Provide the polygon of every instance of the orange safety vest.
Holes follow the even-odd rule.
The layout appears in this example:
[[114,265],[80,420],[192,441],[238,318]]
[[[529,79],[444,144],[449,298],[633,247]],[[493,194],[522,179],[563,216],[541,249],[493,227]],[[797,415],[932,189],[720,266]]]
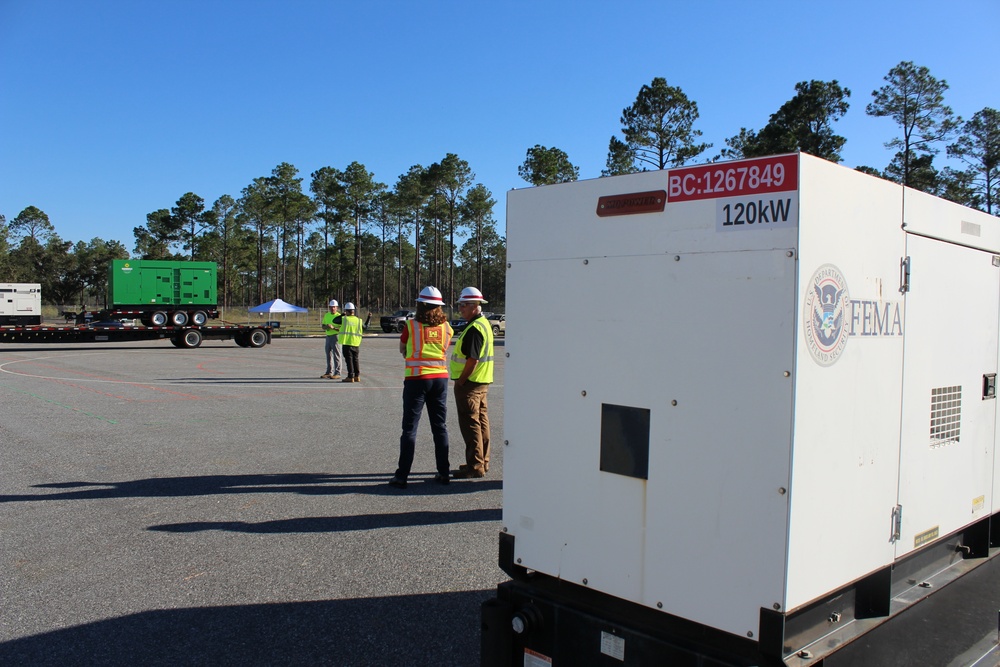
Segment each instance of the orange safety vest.
[[406,321],[408,337],[406,344],[405,373],[405,378],[434,375],[448,376],[448,366],[446,362],[446,355],[453,333],[451,326],[446,322],[436,326],[426,326],[414,319]]

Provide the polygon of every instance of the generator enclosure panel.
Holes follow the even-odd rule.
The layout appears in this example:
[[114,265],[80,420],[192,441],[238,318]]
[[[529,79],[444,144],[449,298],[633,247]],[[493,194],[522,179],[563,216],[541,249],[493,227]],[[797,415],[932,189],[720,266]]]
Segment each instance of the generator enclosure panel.
[[0,325],[37,325],[41,323],[41,288],[39,283],[0,283]]
[[157,306],[165,308],[173,306],[215,306],[217,302],[217,264],[212,262],[143,260],[111,260],[108,271],[108,308],[120,308]]
[[[765,619],[807,611],[857,581],[879,583],[913,553],[930,550],[1000,511],[995,427],[1000,291],[1000,219],[804,154],[788,154],[510,191],[507,199],[508,298],[505,375],[503,535],[515,566],[755,643],[774,631]],[[885,604],[899,592],[885,579]],[[561,318],[569,310],[586,313],[583,318]]]

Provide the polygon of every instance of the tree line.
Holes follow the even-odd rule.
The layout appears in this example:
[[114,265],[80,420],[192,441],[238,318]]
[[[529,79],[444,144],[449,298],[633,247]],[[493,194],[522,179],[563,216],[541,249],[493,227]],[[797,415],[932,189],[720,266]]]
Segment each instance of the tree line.
[[[884,170],[862,165],[858,170],[991,213],[999,211],[998,190],[1000,183],[1000,112],[987,106],[965,121],[944,103],[948,82],[933,76],[928,69],[905,60],[890,70],[864,110],[870,116],[894,120],[901,133],[883,145],[895,152]],[[703,155],[712,146],[699,140],[703,133],[694,127],[699,115],[697,103],[689,99],[679,87],[668,85],[666,79],[658,77],[640,89],[635,101],[621,112],[621,137],[611,136],[603,177],[681,166]],[[795,95],[770,116],[768,123],[758,130],[741,128],[739,133],[725,140],[726,147],[706,161],[747,158],[801,151],[838,163],[847,139],[834,133],[833,125],[848,112],[851,91],[836,80],[826,82],[814,80],[795,84]],[[534,186],[577,180],[578,170],[563,150],[537,145],[527,151],[526,161],[519,167],[519,175]],[[957,166],[944,165],[940,169],[933,163],[943,148]]]
[[8,224],[0,215],[0,272],[7,282],[41,282],[46,303],[103,302],[108,259],[208,260],[218,263],[220,306],[252,306],[276,297],[302,305],[324,308],[328,298],[354,302],[361,308],[381,311],[412,303],[423,284],[436,284],[449,299],[466,285],[479,285],[497,305],[504,303],[506,240],[497,231],[492,193],[479,182],[466,161],[451,153],[431,166],[413,165],[390,189],[357,161],[342,170],[326,166],[311,174],[307,194],[297,168],[284,162],[243,188],[238,198],[223,194],[210,206],[194,192],[184,193],[173,206],[148,213],[145,224],[134,228],[135,246],[132,254],[119,242],[98,239],[74,245],[61,239],[45,212],[30,205]]
[[[493,212],[496,201],[464,160],[449,152],[439,163],[413,166],[389,187],[355,160],[343,170],[328,166],[311,173],[307,193],[297,169],[285,161],[243,188],[238,197],[223,195],[210,206],[194,192],[184,193],[173,206],[148,213],[145,223],[134,228],[135,245],[131,254],[120,241],[63,242],[43,210],[31,205],[9,222],[0,214],[0,274],[6,282],[42,282],[46,302],[66,304],[104,298],[107,260],[134,257],[149,259],[188,259],[218,262],[220,305],[250,306],[277,297],[310,307],[322,307],[330,296],[379,312],[412,303],[423,284],[436,284],[450,301],[465,284],[479,285],[495,305],[505,301],[506,239],[498,233]],[[634,102],[621,112],[621,136],[611,136],[603,177],[681,166],[694,160],[713,161],[802,151],[839,163],[846,138],[835,134],[834,124],[848,112],[851,91],[835,80],[796,83],[794,96],[776,110],[762,129],[741,128],[715,156],[704,158],[711,145],[700,141],[698,104],[659,76],[640,89]],[[927,68],[905,61],[891,69],[865,109],[869,116],[892,119],[900,132],[884,145],[895,153],[883,169],[859,165],[858,170],[992,213],[996,212],[1000,157],[1000,113],[988,106],[964,121],[945,104],[947,81],[933,77]],[[580,172],[563,150],[536,144],[516,171],[532,186],[578,180]],[[943,149],[955,166],[934,163]]]
[[185,193],[172,208],[148,213],[146,225],[135,228],[136,252],[144,258],[180,258],[216,261],[220,268],[220,294],[239,303],[260,303],[276,296],[302,305],[321,305],[330,296],[376,310],[411,304],[422,285],[432,282],[452,297],[465,284],[478,284],[502,301],[504,286],[505,239],[497,233],[492,193],[479,182],[466,161],[451,153],[430,166],[414,165],[389,188],[357,161],[342,170],[326,166],[312,173],[306,193],[296,167],[281,162],[270,175],[254,179],[235,199],[225,194],[208,207],[196,193]]

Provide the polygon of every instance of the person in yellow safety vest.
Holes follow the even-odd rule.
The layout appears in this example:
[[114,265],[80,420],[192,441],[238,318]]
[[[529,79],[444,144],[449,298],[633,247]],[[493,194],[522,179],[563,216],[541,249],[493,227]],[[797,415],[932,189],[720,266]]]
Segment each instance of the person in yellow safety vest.
[[331,299],[328,305],[330,310],[322,316],[321,326],[325,334],[325,344],[326,370],[320,379],[340,379],[341,368],[343,359],[338,337],[340,326],[333,323],[338,316],[337,310],[340,305],[336,299]]
[[400,451],[397,470],[388,483],[395,488],[406,488],[413,461],[416,438],[421,413],[426,405],[433,437],[437,472],[433,480],[440,484],[448,484],[450,479],[449,444],[447,428],[447,395],[449,376],[447,361],[447,351],[453,335],[453,331],[442,308],[444,302],[440,291],[431,285],[422,289],[418,297],[415,318],[406,321],[400,340],[399,348],[405,359],[404,372],[402,432],[400,438]]
[[490,433],[487,398],[489,386],[493,381],[494,353],[494,342],[492,328],[482,313],[482,305],[488,303],[476,287],[468,287],[462,290],[458,303],[461,315],[468,322],[455,345],[450,364],[450,376],[455,382],[454,390],[459,424],[466,447],[466,461],[452,477],[459,479],[484,477],[488,471],[490,458]]
[[356,310],[353,303],[347,302],[344,307],[344,314],[333,321],[339,328],[338,338],[342,348],[348,375],[341,381],[355,383],[360,382],[359,353],[360,344],[363,338],[363,321],[355,315]]

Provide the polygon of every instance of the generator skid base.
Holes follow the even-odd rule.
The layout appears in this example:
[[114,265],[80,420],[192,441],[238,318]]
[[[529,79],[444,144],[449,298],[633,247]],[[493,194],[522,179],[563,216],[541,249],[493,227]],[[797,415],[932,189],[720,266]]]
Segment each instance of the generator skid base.
[[515,580],[499,585],[496,599],[488,600],[482,607],[482,643],[481,666],[486,667],[546,667],[552,665],[612,665],[628,667],[647,665],[669,665],[673,667],[746,667],[751,665],[780,664],[760,662],[754,643],[673,617],[669,627],[664,626],[664,615],[601,593],[542,575],[529,583]]
[[498,585],[497,596],[481,605],[481,666],[486,667],[546,667],[552,665],[596,665],[696,667],[910,667],[919,666],[982,667],[1000,664],[1000,558],[1000,517],[995,516],[949,537],[886,570],[869,576],[789,615],[761,608],[759,632],[752,638],[743,638],[512,564],[513,540],[507,534],[500,534],[500,566],[515,579]]

